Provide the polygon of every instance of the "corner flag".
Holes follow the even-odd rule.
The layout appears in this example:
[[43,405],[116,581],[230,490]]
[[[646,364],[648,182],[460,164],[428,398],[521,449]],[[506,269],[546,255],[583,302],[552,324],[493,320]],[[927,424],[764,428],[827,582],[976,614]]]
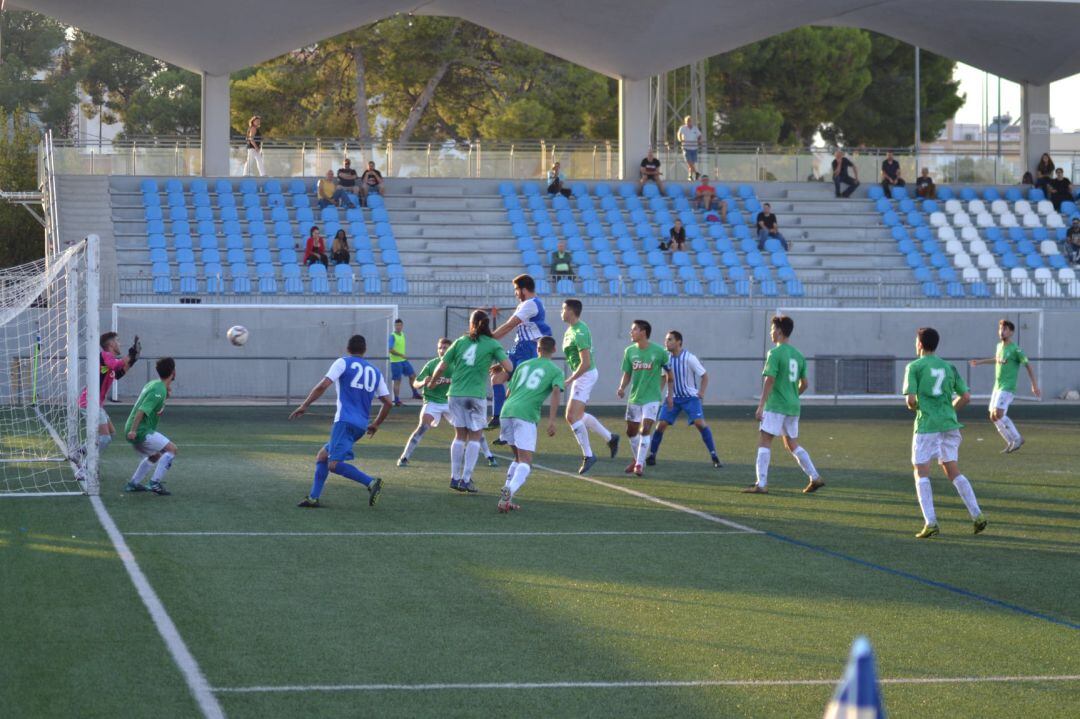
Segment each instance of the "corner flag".
[[854,642],[844,676],[825,712],[824,719],[885,719],[880,692],[877,681],[872,649],[868,640],[864,637],[858,637]]

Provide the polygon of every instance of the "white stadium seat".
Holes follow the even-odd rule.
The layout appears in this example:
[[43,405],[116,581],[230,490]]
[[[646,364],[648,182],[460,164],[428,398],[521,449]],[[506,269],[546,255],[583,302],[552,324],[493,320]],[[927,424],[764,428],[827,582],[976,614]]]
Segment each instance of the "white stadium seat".
[[1019,226],[1015,215],[1010,212],[1005,212],[997,219],[1000,226],[1005,228]]
[[945,242],[945,253],[952,255],[956,255],[964,252],[964,246],[958,239],[950,239]]
[[1020,267],[1011,268],[1009,275],[1011,280],[1015,282],[1026,281],[1029,279],[1029,274],[1026,268]]
[[976,215],[987,211],[984,202],[981,200],[976,199],[969,202],[968,205],[968,213],[972,215]]
[[984,252],[977,255],[977,263],[979,268],[986,269],[996,268],[997,266],[996,260],[993,254],[986,252]]
[[1034,280],[1040,283],[1044,283],[1054,278],[1050,269],[1045,267],[1035,268],[1033,275]]
[[1057,229],[1065,227],[1065,223],[1060,214],[1054,213],[1046,216],[1046,227],[1052,229]]
[[947,225],[948,221],[946,215],[942,212],[936,211],[930,214],[930,224],[934,227],[942,227]]
[[978,282],[981,278],[980,272],[975,267],[967,267],[962,269],[962,279],[966,282]]
[[946,212],[950,214],[954,214],[957,212],[962,211],[962,205],[960,201],[955,199],[950,199],[945,202],[944,208]]
[[1000,199],[992,201],[991,205],[991,212],[995,215],[1000,215],[1009,211],[1008,203],[1005,200]]
[[1023,215],[1023,226],[1026,228],[1030,228],[1041,227],[1041,222],[1037,214],[1030,212]]
[[1018,293],[1025,298],[1038,298],[1038,293],[1037,286],[1029,279],[1018,284],[1017,287]]
[[1037,211],[1039,215],[1046,216],[1055,213],[1053,205],[1049,200],[1040,200],[1037,205]]
[[970,242],[979,239],[978,231],[973,226],[965,226],[961,228],[960,237],[963,241]]
[[1058,245],[1052,240],[1047,239],[1042,241],[1039,246],[1040,252],[1043,255],[1047,256],[1059,254]]
[[984,228],[992,227],[996,225],[993,215],[984,211],[976,216],[976,223],[979,227]]
[[999,267],[993,267],[986,270],[986,279],[995,295],[1002,296],[1006,295],[1007,288],[1003,270]]
[[947,226],[943,226],[938,229],[938,239],[943,242],[956,239],[956,234],[952,227]]
[[1019,200],[1015,203],[1013,212],[1017,215],[1022,215],[1033,211],[1029,202],[1025,200]]
[[1060,268],[1058,275],[1058,279],[1062,282],[1070,282],[1077,279],[1075,270],[1070,267]]
[[1071,298],[1080,298],[1080,280],[1076,279],[1073,279],[1064,284],[1066,292]]
[[972,222],[969,214],[965,212],[961,211],[954,214],[952,220],[953,227],[960,227],[971,226]]
[[1042,287],[1044,297],[1051,298],[1059,298],[1063,296],[1062,287],[1055,281],[1047,281]]
[[966,252],[961,251],[953,256],[953,262],[954,266],[961,269],[973,266],[971,258]]
[[977,237],[970,241],[969,250],[971,254],[982,254],[989,251],[985,242],[985,241]]

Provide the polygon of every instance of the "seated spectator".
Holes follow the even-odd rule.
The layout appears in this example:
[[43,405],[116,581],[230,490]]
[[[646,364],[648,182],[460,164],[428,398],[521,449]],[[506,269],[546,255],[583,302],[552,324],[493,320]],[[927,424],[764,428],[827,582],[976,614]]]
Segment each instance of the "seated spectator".
[[928,168],[923,168],[920,175],[916,180],[916,194],[920,197],[926,199],[936,199],[936,186],[929,173]]
[[384,182],[381,173],[376,169],[374,161],[368,161],[367,168],[362,174],[360,180],[361,204],[365,206],[367,198],[371,193],[382,195],[384,192]]
[[337,187],[335,182],[334,173],[328,169],[325,178],[319,180],[317,188],[318,204],[320,209],[333,205],[339,207],[343,206],[347,201],[346,192],[342,189]]
[[725,200],[716,197],[715,187],[711,185],[708,175],[701,175],[701,183],[695,188],[694,207],[708,211],[715,208],[719,210],[721,216],[726,216],[727,208],[727,204]]
[[881,185],[886,197],[892,198],[892,187],[905,187],[906,183],[902,176],[899,162],[894,159],[893,152],[889,151],[881,167]]
[[1064,253],[1069,262],[1073,264],[1080,264],[1080,217],[1073,217],[1071,226],[1067,232]]
[[686,242],[686,232],[681,219],[676,218],[673,225],[669,230],[669,237],[667,242],[661,240],[659,244],[659,249],[663,250],[684,251]]
[[357,172],[351,166],[350,160],[346,158],[343,163],[343,167],[338,170],[337,175],[337,180],[339,187],[348,193],[356,197],[358,204],[360,191]]
[[349,264],[350,260],[350,252],[345,230],[339,229],[336,233],[333,241],[331,247],[330,259],[333,264]]
[[567,249],[565,240],[559,240],[557,244],[557,249],[551,255],[550,276],[556,281],[565,278],[573,279],[574,275],[571,253]]
[[309,236],[307,239],[303,259],[303,265],[308,266],[320,261],[324,266],[328,266],[328,258],[326,252],[325,241],[318,226],[312,226]]
[[663,193],[663,185],[661,179],[662,173],[660,170],[661,162],[655,155],[653,148],[649,148],[646,157],[641,161],[639,175],[639,195],[647,181],[655,182],[661,193]]
[[1047,187],[1053,178],[1055,170],[1055,165],[1048,153],[1043,153],[1037,166],[1035,175],[1036,175],[1034,184],[1036,188],[1040,189],[1047,193]]
[[561,163],[555,162],[547,174],[547,181],[548,183],[547,192],[553,195],[559,193],[568,198],[572,195],[572,191],[564,186],[565,177],[561,171]]
[[[849,197],[859,185],[858,174],[858,169],[849,159],[845,157],[842,150],[836,150],[835,157],[831,164],[832,170],[832,176],[834,184],[836,197]],[[841,188],[842,183],[848,185],[847,189],[841,193]]]
[[772,212],[770,203],[764,203],[762,211],[758,213],[756,220],[757,231],[758,235],[758,247],[759,251],[764,249],[765,243],[768,239],[773,238],[778,240],[785,251],[789,249],[788,243],[784,237],[779,231],[777,218]]
[[1031,172],[1025,172],[1023,175],[1020,183],[1021,185],[1030,186],[1034,185],[1034,180]]
[[1072,188],[1070,180],[1064,176],[1064,172],[1062,168],[1056,168],[1054,178],[1049,185],[1049,198],[1053,205],[1056,211],[1060,211],[1062,202],[1067,201],[1072,199]]

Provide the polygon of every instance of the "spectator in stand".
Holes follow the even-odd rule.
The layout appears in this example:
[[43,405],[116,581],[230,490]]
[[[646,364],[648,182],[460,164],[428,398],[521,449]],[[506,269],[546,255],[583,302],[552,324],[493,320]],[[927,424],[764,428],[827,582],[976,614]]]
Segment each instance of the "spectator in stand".
[[574,275],[572,260],[572,255],[567,249],[565,240],[559,240],[557,244],[557,249],[551,255],[550,274],[556,282],[560,279],[566,278],[573,279]]
[[641,193],[646,182],[650,181],[655,182],[661,193],[663,193],[663,185],[661,179],[662,173],[660,170],[661,162],[655,155],[654,149],[650,148],[647,153],[646,157],[642,160],[640,166],[639,189],[639,194]]
[[1030,186],[1034,185],[1034,180],[1031,172],[1025,172],[1022,177],[1020,184],[1026,186]]
[[1064,253],[1069,262],[1073,264],[1080,264],[1080,217],[1073,217],[1071,226],[1067,233],[1065,242]]
[[1064,177],[1064,172],[1062,168],[1056,168],[1054,179],[1050,181],[1049,190],[1049,198],[1055,209],[1060,212],[1062,202],[1072,200],[1072,185],[1068,178]]
[[758,247],[759,251],[763,250],[768,239],[773,238],[778,240],[785,251],[789,249],[788,243],[784,237],[779,231],[777,218],[772,212],[770,203],[765,203],[762,207],[762,211],[758,213],[756,220],[757,231],[758,235]]
[[319,262],[328,267],[328,259],[326,251],[325,240],[318,226],[312,226],[308,239],[307,238],[303,260],[303,265],[308,266]]
[[347,157],[343,162],[343,167],[338,170],[337,175],[337,180],[339,187],[348,193],[356,197],[356,204],[359,204],[359,198],[360,190],[358,182],[358,173],[351,166],[351,161]]
[[929,172],[928,168],[923,168],[920,175],[916,180],[916,194],[920,197],[926,199],[936,199],[936,186]]
[[560,162],[555,162],[547,174],[547,181],[548,183],[547,192],[553,195],[558,193],[568,198],[572,195],[571,189],[564,187],[564,182],[565,178],[561,170],[561,166]]
[[373,194],[383,195],[384,191],[384,182],[381,173],[376,169],[374,161],[368,161],[367,168],[362,174],[360,180],[361,204],[366,206],[368,195]]
[[[831,165],[836,197],[849,197],[859,185],[858,174],[858,169],[851,160],[845,157],[842,150],[837,150]],[[848,185],[847,189],[841,192],[841,188],[842,183]]]
[[1043,153],[1037,166],[1035,176],[1035,187],[1047,193],[1047,187],[1053,179],[1055,169],[1055,165],[1048,153]]
[[716,197],[716,192],[715,187],[711,185],[708,175],[701,175],[701,183],[695,188],[694,207],[708,211],[715,208],[719,210],[721,217],[726,216],[727,208],[726,201]]
[[669,237],[667,242],[662,241],[658,244],[660,250],[684,251],[686,242],[686,232],[681,219],[676,218],[673,225],[669,230]]
[[258,176],[265,176],[265,170],[263,161],[262,150],[261,117],[257,115],[250,118],[249,125],[246,136],[247,158],[243,170],[243,175],[247,176],[252,165],[254,163]]
[[695,181],[700,177],[696,167],[697,160],[702,138],[702,134],[699,128],[695,127],[692,116],[687,115],[684,119],[684,124],[677,132],[677,138],[682,146],[685,161],[688,168],[688,181]]
[[336,233],[331,246],[330,261],[334,264],[349,264],[350,260],[350,251],[345,230],[339,229]]
[[339,208],[347,203],[347,193],[336,185],[333,171],[328,170],[324,178],[319,180],[317,187],[317,191],[318,207],[323,208],[333,205]]
[[906,183],[901,174],[901,170],[899,162],[894,159],[893,152],[889,151],[881,167],[881,185],[886,196],[892,199],[892,187],[905,187]]

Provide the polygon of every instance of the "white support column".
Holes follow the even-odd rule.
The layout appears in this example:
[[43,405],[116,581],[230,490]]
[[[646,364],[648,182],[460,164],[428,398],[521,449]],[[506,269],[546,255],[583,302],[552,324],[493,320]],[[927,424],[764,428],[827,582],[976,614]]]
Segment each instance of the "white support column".
[[203,72],[202,78],[201,133],[202,157],[202,175],[208,177],[229,175],[230,102],[230,75],[213,75]]
[[621,179],[634,181],[638,179],[640,162],[645,155],[650,145],[650,130],[649,79],[639,80],[619,79],[619,144]]
[[1022,123],[1021,161],[1026,164],[1022,169],[1034,173],[1042,154],[1050,152],[1050,85],[1035,85],[1024,83],[1021,87],[1022,95],[1021,99],[1022,105],[1021,111]]

